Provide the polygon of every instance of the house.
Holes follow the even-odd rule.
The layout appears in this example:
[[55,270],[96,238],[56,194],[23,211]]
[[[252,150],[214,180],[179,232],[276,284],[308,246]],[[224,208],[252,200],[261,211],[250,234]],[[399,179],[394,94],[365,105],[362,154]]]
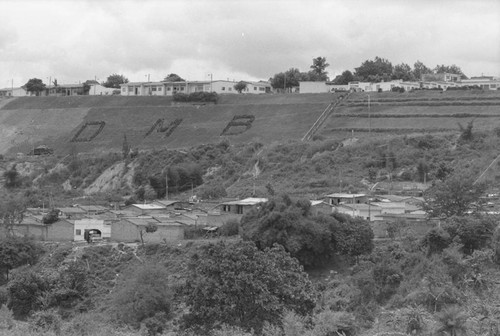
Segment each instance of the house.
[[131,204],[127,209],[139,215],[149,215],[166,213],[168,211],[167,210],[166,206],[161,205],[157,203],[151,203],[149,204]]
[[439,73],[435,74],[433,73],[429,73],[427,74],[422,74],[421,79],[422,82],[460,82],[461,80],[461,75],[448,73]]
[[322,200],[311,200],[311,212],[313,215],[324,214],[330,214],[334,211],[334,207],[328,203]]
[[404,214],[406,208],[405,203],[401,202],[371,202],[370,204],[378,207],[381,208],[381,214]]
[[0,98],[18,97],[29,96],[29,94],[24,88],[20,87],[15,87],[17,88],[12,87],[10,88],[6,88],[0,89]]
[[85,217],[87,213],[84,210],[77,207],[61,207],[63,208],[58,208],[59,212],[59,218],[74,219],[81,219]]
[[221,213],[228,213],[232,214],[243,215],[250,211],[254,207],[261,203],[265,203],[269,200],[266,198],[246,198],[246,199],[234,201],[230,201],[222,203],[216,207],[221,209]]
[[74,224],[70,221],[64,219],[60,219],[52,224],[43,224],[41,216],[26,216],[22,222],[14,225],[13,230],[15,235],[19,236],[30,237],[44,241],[73,241],[73,228]]
[[[178,221],[172,220],[158,220],[152,217],[144,217],[124,218],[121,220],[112,224],[111,235],[111,239],[115,241],[126,242],[137,242],[141,241],[141,234],[144,242],[152,243],[156,243],[168,241],[174,241],[184,239],[184,229],[186,225]],[[155,232],[147,233],[145,230],[148,225],[153,225],[157,228]]]
[[[233,87],[238,83],[237,81],[221,80],[215,80],[213,81],[188,81],[166,82],[134,82],[122,84],[120,89],[121,95],[134,96],[151,96],[155,95],[162,96],[171,96],[177,93],[182,93],[189,94],[197,92],[215,92],[219,94],[235,94],[239,93]],[[271,92],[271,85],[267,82],[262,81],[256,82],[246,81],[247,87],[242,93],[259,94]]]
[[45,88],[45,94],[43,95],[50,96],[69,96],[84,95],[88,95],[88,91],[87,91],[89,87],[82,83],[78,84],[66,84],[50,85]]
[[110,95],[117,94],[114,92],[120,92],[120,89],[112,88],[108,88],[103,86],[103,85],[97,83],[88,84],[90,85],[90,88],[88,92],[89,95]]
[[102,239],[107,239],[111,238],[111,225],[106,223],[101,219],[88,218],[84,218],[79,220],[74,220],[74,241],[84,241],[88,233],[92,230],[95,234],[95,237]]
[[369,221],[376,221],[381,220],[380,216],[382,212],[382,208],[373,205],[361,203],[357,203],[353,204],[342,204],[334,206],[334,211],[340,213],[346,214],[355,217],[360,217]]
[[108,211],[109,210],[105,207],[96,205],[78,205],[78,209],[79,208],[84,211],[85,211],[86,214],[91,216],[94,215],[102,214]]
[[332,205],[347,204],[356,204],[365,203],[369,200],[366,194],[360,194],[338,193],[334,193],[332,194],[324,196],[328,199],[327,200],[328,204]]

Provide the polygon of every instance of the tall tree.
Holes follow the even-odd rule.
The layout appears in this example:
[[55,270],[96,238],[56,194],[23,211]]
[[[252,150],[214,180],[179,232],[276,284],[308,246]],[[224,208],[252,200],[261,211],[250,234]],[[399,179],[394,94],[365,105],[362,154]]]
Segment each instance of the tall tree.
[[395,65],[393,71],[392,78],[395,79],[401,79],[404,81],[411,81],[415,80],[415,78],[413,72],[411,68],[408,64],[402,63],[401,64]]
[[299,81],[309,80],[309,77],[307,73],[300,72],[300,70],[296,68],[291,68],[284,73],[282,72],[274,75],[270,80],[271,86],[276,89],[290,88],[299,86]]
[[484,202],[481,198],[487,187],[485,183],[474,183],[474,180],[470,173],[464,172],[458,172],[448,177],[443,181],[438,181],[424,193],[425,202],[424,207],[430,216],[435,217],[440,217],[463,216],[470,212],[474,213],[480,210]]
[[337,76],[333,81],[335,85],[346,85],[350,82],[354,81],[355,80],[354,76],[351,71],[347,70],[341,73],[343,74]]
[[186,296],[186,302],[189,312],[184,318],[183,327],[197,329],[205,332],[223,324],[240,327],[247,331],[252,329],[259,334],[264,323],[280,324],[282,315],[285,310],[293,311],[301,315],[309,314],[315,306],[315,293],[311,282],[297,260],[284,251],[283,247],[277,245],[272,248],[261,251],[251,242],[241,242],[230,244],[221,242],[216,245],[210,245],[206,247],[202,254],[193,259],[191,265],[183,292]]
[[393,66],[388,60],[381,58],[377,56],[374,60],[367,60],[361,64],[361,66],[355,69],[355,76],[359,77],[360,80],[372,82],[379,82],[387,80],[390,80],[393,72]]
[[124,84],[129,82],[129,81],[125,76],[121,75],[115,73],[115,74],[108,76],[106,82],[103,83],[103,86],[109,88],[115,88],[119,89],[120,88],[120,84]]
[[422,75],[432,73],[432,70],[426,66],[420,61],[417,60],[414,64],[413,73],[413,75],[416,80],[420,80],[422,79]]
[[310,80],[315,81],[327,81],[328,79],[328,72],[324,70],[330,65],[326,62],[326,58],[321,56],[313,59],[313,64],[309,67],[312,69],[309,73],[310,76]]
[[37,96],[40,95],[41,92],[45,90],[46,86],[41,79],[35,78],[31,78],[33,79],[29,79],[27,83],[24,86],[27,92],[33,93],[37,95]]
[[185,81],[185,79],[184,79],[178,75],[174,73],[170,73],[172,74],[168,74],[163,80],[163,82],[178,82]]

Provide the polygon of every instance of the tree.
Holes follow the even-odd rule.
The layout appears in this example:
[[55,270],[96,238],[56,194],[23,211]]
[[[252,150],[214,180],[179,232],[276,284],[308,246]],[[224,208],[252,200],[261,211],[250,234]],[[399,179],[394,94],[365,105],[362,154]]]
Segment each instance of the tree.
[[345,70],[342,74],[336,77],[333,82],[334,82],[335,85],[346,85],[350,82],[354,81],[354,76],[351,71],[347,70]]
[[129,152],[130,154],[131,147],[128,142],[126,134],[124,133],[123,137],[122,148],[122,155],[124,160],[126,160],[129,156]]
[[438,181],[423,194],[425,199],[424,208],[431,217],[441,217],[462,216],[470,212],[476,212],[481,209],[484,202],[481,198],[486,189],[486,183],[475,183],[470,173],[464,172],[460,172],[450,176],[443,181]]
[[438,74],[441,73],[447,73],[460,75],[462,79],[467,79],[467,76],[462,72],[461,68],[454,64],[450,66],[444,65],[437,65],[434,70],[434,72]]
[[113,88],[120,89],[120,84],[124,84],[129,82],[129,80],[125,77],[122,75],[116,74],[116,73],[107,77],[106,83],[105,81],[103,84],[103,86],[109,88]]
[[312,69],[309,74],[310,74],[310,80],[317,81],[327,81],[328,79],[328,72],[324,70],[330,65],[326,62],[326,57],[317,57],[313,59],[313,64],[309,67]]
[[112,298],[112,310],[119,321],[137,328],[145,320],[153,317],[159,313],[162,313],[168,316],[172,309],[173,291],[168,281],[168,274],[163,266],[159,264],[153,265],[145,265],[135,270],[134,273],[126,277],[124,282],[117,285]]
[[395,65],[393,69],[392,79],[400,79],[404,81],[411,81],[415,80],[415,78],[411,68],[408,64],[403,63],[396,65]]
[[475,216],[462,216],[464,217],[454,216],[447,219],[443,227],[449,234],[452,241],[458,238],[459,242],[463,245],[463,252],[467,254],[471,254],[475,251],[487,247],[493,236],[494,230],[497,225],[496,218],[489,216],[477,215]]
[[16,165],[14,165],[8,170],[7,170],[3,173],[4,181],[4,186],[8,189],[16,188],[20,186],[21,185],[21,181],[19,173],[17,172]]
[[33,79],[29,79],[27,83],[24,86],[27,92],[33,93],[38,96],[41,92],[45,90],[46,86],[41,79],[35,78],[31,78]]
[[271,86],[276,89],[290,88],[299,86],[299,82],[302,81],[309,80],[309,75],[306,73],[302,73],[299,69],[295,68],[291,68],[284,73],[282,72],[274,75],[270,80]]
[[6,201],[0,202],[0,224],[3,229],[3,236],[9,236],[13,235],[13,230],[15,225],[21,223],[24,217],[24,213],[26,209],[25,200],[21,197],[13,196]]
[[413,73],[413,75],[416,80],[420,80],[422,79],[422,75],[432,73],[432,70],[426,66],[420,61],[417,60],[414,64]]
[[54,223],[58,221],[59,219],[59,209],[52,208],[47,214],[43,216],[42,220],[43,224],[47,224],[46,225]]
[[388,60],[381,58],[377,56],[374,60],[367,60],[361,64],[361,66],[355,69],[355,76],[359,77],[361,80],[371,82],[379,82],[383,81],[390,80],[393,72],[393,66]]
[[8,279],[9,273],[11,270],[24,265],[29,264],[33,265],[37,262],[39,257],[43,251],[42,247],[37,243],[34,240],[22,237],[5,237],[0,239],[0,271],[5,279]]
[[23,318],[27,316],[32,312],[40,308],[41,304],[40,297],[43,293],[49,290],[50,285],[47,280],[38,269],[34,267],[25,266],[16,270],[15,271],[7,286],[7,290],[9,299],[9,307],[13,312],[16,318]]
[[311,312],[315,305],[315,293],[311,282],[296,259],[291,257],[282,247],[277,245],[263,251],[259,250],[252,242],[241,242],[230,244],[221,242],[206,247],[201,255],[193,257],[183,292],[189,312],[183,318],[183,329],[191,328],[206,332],[224,324],[240,327],[247,331],[252,329],[259,333],[266,321],[271,324],[279,324],[284,309],[293,311],[301,315],[305,315]]
[[330,259],[334,254],[335,250],[330,229],[330,225],[333,220],[328,221],[328,217],[323,220],[310,214],[310,200],[299,200],[295,203],[287,203],[286,199],[275,198],[259,206],[259,208],[248,213],[241,219],[242,237],[245,240],[250,240],[254,242],[258,248],[263,249],[271,247],[275,244],[281,244],[292,256],[297,258],[304,267],[312,267]]
[[163,82],[185,82],[185,79],[182,78],[178,75],[174,73],[172,73],[168,75],[163,79]]
[[358,217],[354,218],[348,215],[338,213],[334,213],[330,216],[336,220],[331,225],[331,230],[333,237],[333,239],[337,252],[341,254],[353,257],[357,257],[364,254],[369,254],[373,249],[373,242],[374,234],[368,221]]
[[243,93],[241,92],[244,91],[247,87],[247,83],[243,81],[242,81],[238,82],[238,83],[234,85],[234,89],[239,93]]

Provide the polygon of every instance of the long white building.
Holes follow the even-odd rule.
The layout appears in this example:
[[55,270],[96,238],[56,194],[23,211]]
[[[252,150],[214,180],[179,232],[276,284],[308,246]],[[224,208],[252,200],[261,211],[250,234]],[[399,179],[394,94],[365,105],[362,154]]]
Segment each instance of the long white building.
[[[196,92],[215,92],[218,94],[234,94],[238,93],[234,88],[238,81],[218,80],[213,81],[191,81],[169,82],[132,82],[120,85],[121,87],[121,96],[171,96],[176,93],[183,93],[188,94]],[[258,82],[245,81],[247,88],[241,93],[253,94],[271,93],[271,85],[267,82],[262,81]]]

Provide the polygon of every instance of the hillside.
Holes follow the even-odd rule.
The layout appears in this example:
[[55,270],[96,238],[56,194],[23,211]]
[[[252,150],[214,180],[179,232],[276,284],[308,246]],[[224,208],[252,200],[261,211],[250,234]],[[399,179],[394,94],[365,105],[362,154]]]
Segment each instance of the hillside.
[[191,104],[174,103],[170,97],[82,97],[33,97],[19,98],[5,103],[0,109],[0,151],[7,153],[27,153],[35,146],[43,144],[53,148],[58,155],[64,155],[70,152],[98,152],[121,151],[124,134],[133,148],[144,150],[163,148],[186,148],[205,143],[217,143],[222,136],[229,137],[233,143],[245,143],[251,141],[269,143],[301,138],[335,97],[334,95],[306,95],[224,96],[217,105]]

